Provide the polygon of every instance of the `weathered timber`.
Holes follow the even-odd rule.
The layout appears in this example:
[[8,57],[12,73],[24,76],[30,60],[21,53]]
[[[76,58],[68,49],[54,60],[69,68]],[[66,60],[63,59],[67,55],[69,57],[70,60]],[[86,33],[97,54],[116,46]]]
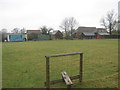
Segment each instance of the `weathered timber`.
[[[63,79],[57,79],[59,80],[54,80],[50,81],[50,85],[52,85],[58,83],[63,82]],[[70,79],[73,80],[81,78],[80,77],[80,75],[74,75],[76,76],[71,76]],[[46,81],[45,84],[46,86]]]
[[73,55],[82,54],[82,52],[75,52],[71,53],[61,54],[52,55],[44,56],[47,57],[57,57],[64,56]]
[[66,72],[61,72],[63,78],[67,86],[68,85],[72,85],[73,84],[71,80]]
[[50,88],[50,75],[49,68],[50,66],[49,61],[49,57],[46,57],[46,88]]
[[80,54],[80,77],[79,81],[82,82],[82,78],[83,68],[83,54]]
[[45,56],[46,58],[46,80],[45,84],[46,88],[50,88],[50,85],[60,82],[63,82],[63,79],[61,79],[50,81],[50,72],[49,71],[50,67],[49,58],[52,57],[56,57],[65,56],[72,55],[76,55],[80,54],[80,68],[79,72],[80,70],[79,75],[74,76],[70,77],[72,81],[74,79],[79,79],[80,82],[82,82],[82,78],[83,64],[83,60],[82,62],[83,58],[83,53],[81,52],[73,52],[75,53],[71,53],[61,54],[51,55]]

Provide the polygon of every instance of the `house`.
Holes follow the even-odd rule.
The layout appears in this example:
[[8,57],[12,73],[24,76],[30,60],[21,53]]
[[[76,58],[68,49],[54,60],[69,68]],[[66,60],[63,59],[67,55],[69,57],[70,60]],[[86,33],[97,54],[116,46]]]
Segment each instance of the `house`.
[[38,39],[38,35],[42,34],[43,33],[39,30],[27,30],[27,36],[28,40],[37,40]]
[[7,36],[7,40],[11,42],[22,41],[26,41],[26,39],[27,39],[25,34],[8,34]]
[[75,31],[77,32],[74,32],[73,36],[74,38],[83,39],[92,39],[96,37],[96,34],[94,34],[98,32],[97,31],[96,27],[77,27],[79,28]]
[[59,39],[63,39],[63,35],[61,31],[57,30],[58,31],[53,31],[51,34],[51,38],[52,40]]
[[104,38],[109,38],[109,34],[110,35],[106,29],[102,28],[97,28],[97,33],[96,34],[97,38],[96,36],[97,39]]

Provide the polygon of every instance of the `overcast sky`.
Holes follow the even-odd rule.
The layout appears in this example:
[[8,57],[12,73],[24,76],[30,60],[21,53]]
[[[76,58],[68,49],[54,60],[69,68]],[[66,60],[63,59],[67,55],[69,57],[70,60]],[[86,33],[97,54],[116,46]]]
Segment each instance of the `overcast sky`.
[[0,30],[3,28],[9,29],[7,30],[10,31],[15,28],[21,28],[25,27],[27,29],[39,29],[41,26],[46,25],[46,26],[54,28],[56,30],[60,29],[59,27],[62,21],[65,17],[73,17],[78,21],[80,26],[86,26],[101,27],[100,24],[100,19],[104,16],[105,16],[107,12],[114,9],[116,13],[118,10],[118,1],[120,0],[0,0]]

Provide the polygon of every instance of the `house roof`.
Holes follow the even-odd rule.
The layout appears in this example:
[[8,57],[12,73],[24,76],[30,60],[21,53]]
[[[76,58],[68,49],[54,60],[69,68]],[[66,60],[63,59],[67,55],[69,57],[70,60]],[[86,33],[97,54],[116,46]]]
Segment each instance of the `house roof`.
[[50,34],[54,35],[59,31],[57,30],[58,31],[54,31]]
[[100,35],[111,35],[108,33],[97,33]]
[[55,35],[57,32],[61,32],[58,30],[51,32],[51,35]]
[[36,33],[34,34],[39,34],[43,33],[39,30],[27,30],[27,34]]
[[78,30],[77,28],[76,33],[80,33],[85,32],[93,33],[97,32],[97,31],[96,27],[78,27]]
[[85,32],[82,33],[86,36],[95,36],[95,33]]
[[106,29],[104,28],[97,28],[97,32],[100,33],[108,33]]

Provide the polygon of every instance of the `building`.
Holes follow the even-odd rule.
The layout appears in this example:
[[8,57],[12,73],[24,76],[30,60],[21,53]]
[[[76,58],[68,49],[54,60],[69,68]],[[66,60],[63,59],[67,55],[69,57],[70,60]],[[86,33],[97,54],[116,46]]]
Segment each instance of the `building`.
[[103,38],[109,38],[109,34],[110,35],[106,29],[102,28],[97,28],[96,38],[98,39]]
[[81,35],[81,39],[92,39],[96,38],[96,37],[95,33],[85,32],[84,31]]
[[74,32],[73,36],[74,38],[83,39],[92,39],[96,37],[95,33],[97,33],[97,31],[96,27],[78,27],[78,29]]
[[90,27],[78,27],[78,29],[74,32],[73,36],[74,38],[83,39],[93,39],[98,38],[96,39],[104,38],[108,38],[109,36],[109,34],[106,29],[102,28]]
[[27,34],[32,34],[32,33],[36,34],[40,34],[43,33],[39,30],[27,30]]
[[51,34],[51,38],[52,40],[59,39],[63,39],[63,35],[61,31],[57,30],[58,31],[53,31]]
[[27,36],[28,40],[37,40],[38,39],[38,35],[42,34],[43,33],[39,30],[27,30]]

